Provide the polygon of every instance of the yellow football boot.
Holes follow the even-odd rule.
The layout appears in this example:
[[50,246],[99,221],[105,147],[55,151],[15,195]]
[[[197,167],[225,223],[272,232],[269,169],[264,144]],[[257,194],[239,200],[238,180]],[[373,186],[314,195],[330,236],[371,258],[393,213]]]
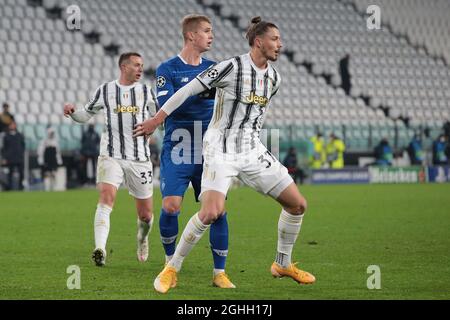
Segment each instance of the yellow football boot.
[[174,288],[176,286],[177,282],[177,272],[175,268],[170,266],[166,266],[160,273],[156,278],[154,282],[154,286],[155,290],[161,293],[166,293],[170,288]]
[[220,272],[213,277],[213,286],[221,288],[236,288],[236,287],[230,280],[228,276],[224,272]]
[[271,272],[274,278],[275,277],[276,277],[280,278],[285,276],[288,277],[292,278],[292,279],[300,284],[311,284],[315,282],[315,277],[311,274],[305,271],[303,271],[299,269],[295,266],[297,263],[291,263],[288,268],[283,268],[283,267],[274,262],[271,267]]

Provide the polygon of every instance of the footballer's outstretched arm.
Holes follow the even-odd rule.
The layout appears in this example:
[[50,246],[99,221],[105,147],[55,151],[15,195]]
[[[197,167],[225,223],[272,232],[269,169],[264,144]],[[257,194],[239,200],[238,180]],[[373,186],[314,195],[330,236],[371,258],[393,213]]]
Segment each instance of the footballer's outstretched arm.
[[98,87],[88,103],[84,107],[77,110],[74,105],[70,104],[64,104],[64,117],[70,117],[76,122],[81,123],[85,123],[88,121],[97,113],[104,107],[103,104],[102,99],[100,99],[102,91],[102,86]]
[[196,78],[183,87],[170,97],[153,118],[148,119],[143,122],[136,125],[134,132],[134,137],[152,134],[156,129],[160,125],[164,122],[165,118],[178,108],[180,106],[190,97],[200,93],[207,89],[202,83],[201,81]]
[[80,123],[84,123],[88,121],[92,118],[93,114],[86,111],[84,108],[76,110],[74,105],[70,104],[65,104],[64,107],[64,116],[68,117],[69,116],[76,122]]

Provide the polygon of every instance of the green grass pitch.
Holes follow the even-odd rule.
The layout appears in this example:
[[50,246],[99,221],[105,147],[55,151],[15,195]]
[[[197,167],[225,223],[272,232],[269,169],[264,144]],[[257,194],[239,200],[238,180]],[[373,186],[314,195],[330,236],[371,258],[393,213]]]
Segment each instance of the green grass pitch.
[[[301,192],[308,198],[309,207],[292,257],[302,268],[313,273],[318,280],[314,285],[302,286],[287,278],[275,279],[271,277],[269,269],[275,255],[277,236],[276,229],[280,208],[276,202],[247,188],[235,189],[230,192],[227,205],[230,234],[230,242],[227,271],[238,289],[224,290],[211,287],[212,261],[207,233],[187,258],[179,277],[179,285],[164,296],[153,291],[153,280],[162,268],[164,260],[158,225],[161,197],[156,187],[154,200],[155,220],[150,239],[150,257],[147,263],[139,263],[136,259],[136,219],[133,199],[123,189],[119,193],[111,219],[107,264],[104,268],[95,267],[90,259],[93,243],[93,216],[97,199],[96,190],[81,190],[56,193],[0,193],[0,299],[287,299],[450,299],[450,184],[401,185],[316,186],[300,186]],[[200,206],[193,201],[192,190],[185,197],[183,212],[180,216],[180,233],[188,220]],[[66,283],[69,275],[66,270],[69,265],[78,265],[81,271],[81,290],[69,290]],[[369,265],[379,265],[381,273],[381,289],[368,290],[367,284]]]

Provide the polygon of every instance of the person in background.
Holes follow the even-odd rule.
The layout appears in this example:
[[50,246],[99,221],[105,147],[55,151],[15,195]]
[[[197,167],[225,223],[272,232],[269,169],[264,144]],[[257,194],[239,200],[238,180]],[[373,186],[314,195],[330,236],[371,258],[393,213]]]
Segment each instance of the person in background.
[[290,174],[296,184],[298,180],[300,184],[302,184],[305,177],[305,175],[302,169],[298,167],[297,151],[296,151],[295,147],[290,147],[286,156],[284,159],[283,164],[288,170],[289,175]]
[[[88,183],[91,184],[95,184],[95,174],[97,166],[97,161],[99,154],[100,136],[95,130],[94,124],[89,124],[88,129],[83,132],[81,142],[81,148],[80,152],[81,156],[81,182],[84,184]],[[89,166],[91,166],[91,170],[88,170]]]
[[445,151],[446,151],[447,145],[447,140],[445,135],[441,134],[433,143],[432,154],[433,155],[432,160],[434,165],[447,165],[448,163],[448,157]]
[[19,184],[18,189],[23,191],[24,187],[23,185],[24,175],[25,142],[24,137],[21,133],[17,131],[16,123],[13,121],[9,124],[8,131],[3,137],[2,158],[2,164],[6,166],[9,170],[8,177],[8,183],[5,190],[13,190],[13,175],[15,170],[17,170],[19,174]]
[[380,142],[375,148],[374,150],[375,156],[376,159],[374,164],[376,165],[383,166],[390,166],[392,165],[393,157],[393,151],[387,139],[388,138],[383,138]]
[[447,138],[447,141],[449,141],[450,137],[450,120],[447,120],[443,125],[442,129],[444,133],[444,134]]
[[422,142],[421,138],[419,134],[415,134],[408,146],[407,151],[410,159],[411,165],[422,165],[424,160],[424,154],[423,149]]
[[42,140],[38,147],[37,153],[38,155],[38,163],[42,169],[42,174],[44,182],[45,191],[55,191],[56,183],[56,175],[58,167],[63,164],[58,140],[56,136],[54,128],[50,127],[47,130],[47,137]]
[[10,124],[15,121],[14,116],[10,113],[9,108],[9,104],[4,102],[2,107],[4,112],[0,113],[0,133],[5,132],[7,132]]
[[317,134],[310,139],[310,141],[312,144],[313,151],[311,156],[310,159],[310,165],[312,169],[318,169],[322,168],[324,164],[326,159],[325,148],[325,143],[322,135],[319,131]]
[[347,95],[350,95],[351,86],[351,76],[349,70],[349,64],[350,56],[351,55],[347,54],[339,61],[339,73],[341,77],[341,86]]
[[331,133],[330,136],[330,140],[327,145],[326,148],[327,160],[329,164],[329,167],[333,169],[342,169],[344,166],[344,152],[346,148],[344,142],[340,139],[333,133]]
[[444,123],[443,127],[443,131],[446,138],[447,143],[446,146],[445,153],[448,159],[450,159],[450,142],[449,144],[450,138],[450,120],[448,120]]

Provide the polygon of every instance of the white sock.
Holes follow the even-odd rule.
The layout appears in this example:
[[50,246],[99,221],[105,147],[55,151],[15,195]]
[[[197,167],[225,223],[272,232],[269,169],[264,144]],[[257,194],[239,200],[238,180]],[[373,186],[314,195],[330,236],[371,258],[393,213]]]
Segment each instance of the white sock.
[[110,214],[113,209],[105,205],[99,203],[96,210],[94,222],[95,248],[100,248],[106,251],[106,244],[109,232],[110,226]]
[[281,266],[287,268],[291,263],[291,256],[293,248],[297,238],[300,231],[303,215],[293,215],[287,212],[283,209],[280,215],[278,226],[278,238],[277,253],[275,261],[277,263]]
[[165,259],[165,263],[168,264],[172,258],[173,256],[174,255],[167,256],[166,254]]
[[214,268],[213,272],[214,276],[215,276],[220,273],[224,273],[226,271],[223,269],[218,269]]
[[153,214],[152,217],[149,222],[143,221],[142,221],[139,217],[137,221],[138,227],[138,238],[140,242],[143,242],[150,232],[152,228],[153,222]]
[[174,254],[168,265],[174,267],[178,272],[181,268],[184,259],[189,253],[195,245],[201,238],[210,225],[206,225],[202,223],[198,217],[198,212],[189,220],[180,238],[180,240],[177,246]]

